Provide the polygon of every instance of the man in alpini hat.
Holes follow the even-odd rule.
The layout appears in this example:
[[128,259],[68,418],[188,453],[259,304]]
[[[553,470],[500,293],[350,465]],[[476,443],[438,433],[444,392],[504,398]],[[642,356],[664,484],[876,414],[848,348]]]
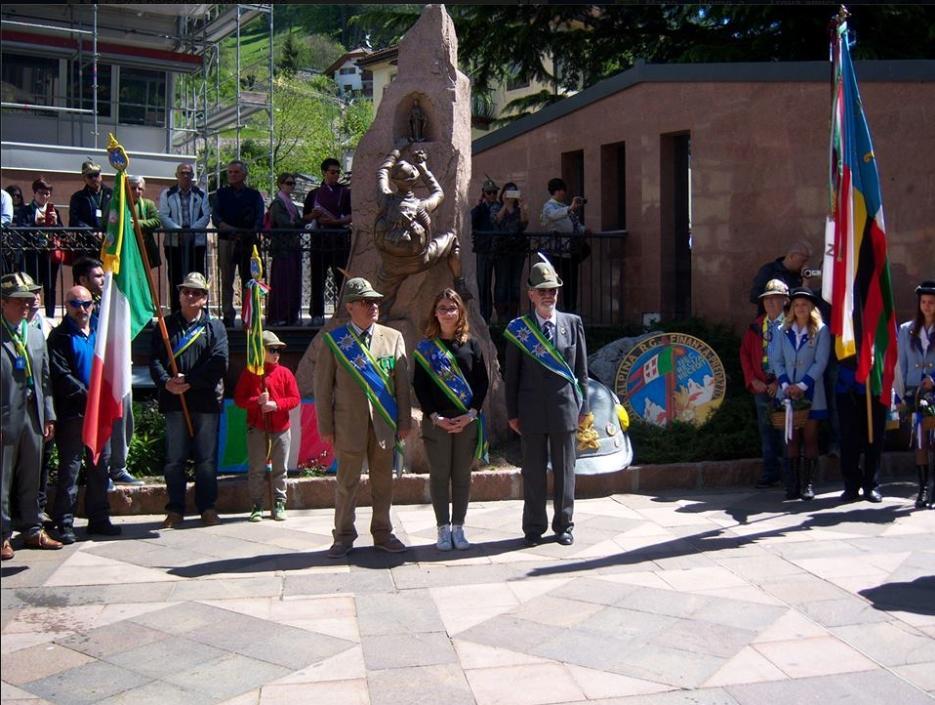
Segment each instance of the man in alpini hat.
[[534,313],[510,321],[505,334],[510,343],[506,347],[506,396],[509,427],[521,436],[524,503],[522,526],[527,545],[537,545],[549,527],[546,505],[547,493],[547,466],[550,460],[554,477],[552,530],[561,545],[573,545],[573,517],[575,482],[576,430],[589,412],[587,393],[587,353],[583,324],[579,316],[558,311],[556,304],[562,281],[550,263],[540,261],[531,268],[528,283],[528,296],[534,307]]

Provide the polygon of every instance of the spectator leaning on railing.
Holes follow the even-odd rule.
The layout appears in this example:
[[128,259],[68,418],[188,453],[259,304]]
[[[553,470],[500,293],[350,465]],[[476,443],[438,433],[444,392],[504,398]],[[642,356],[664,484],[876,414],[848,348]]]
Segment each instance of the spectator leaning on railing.
[[[352,222],[351,201],[351,189],[339,182],[341,171],[338,159],[328,158],[321,163],[322,184],[308,194],[304,203],[303,216],[307,230],[348,228]],[[349,242],[346,237],[339,240],[337,235],[325,235],[313,233],[310,257],[312,286],[311,290],[310,313],[314,324],[322,324],[324,312],[324,286],[328,270],[332,271],[336,287],[340,290],[343,279],[337,268],[345,266],[349,255]]]
[[217,190],[213,219],[218,232],[218,259],[221,276],[221,294],[224,325],[233,327],[235,315],[233,304],[233,285],[235,268],[239,270],[242,290],[250,278],[250,259],[253,245],[257,242],[256,232],[262,229],[265,208],[262,196],[258,191],[246,185],[247,171],[246,163],[235,159],[227,165],[228,185]]
[[[207,232],[211,218],[211,210],[206,194],[194,184],[195,171],[192,163],[182,163],[176,169],[177,184],[163,191],[160,195],[158,212],[162,228],[167,231],[164,235],[164,248],[170,293],[177,288],[186,273],[196,271],[206,275]],[[170,296],[172,312],[178,311],[179,306],[178,297]]]
[[113,194],[111,189],[103,185],[101,167],[89,159],[82,164],[81,172],[86,184],[84,188],[76,192],[71,196],[69,206],[69,226],[93,229],[98,235],[89,242],[86,235],[83,241],[87,247],[80,254],[95,256],[100,248],[100,236],[106,229],[106,219],[110,201]]
[[144,197],[145,187],[145,179],[141,176],[127,176],[136,203],[137,219],[142,233],[150,268],[160,267],[162,263],[154,233],[160,228],[161,222],[157,207],[153,201]]

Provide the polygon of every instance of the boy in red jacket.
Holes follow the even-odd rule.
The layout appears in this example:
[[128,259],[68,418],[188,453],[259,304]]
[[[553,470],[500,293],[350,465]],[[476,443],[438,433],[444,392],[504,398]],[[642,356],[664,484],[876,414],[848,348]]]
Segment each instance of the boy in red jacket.
[[262,518],[263,477],[268,459],[271,465],[271,478],[275,499],[270,516],[277,521],[285,521],[286,485],[286,463],[289,456],[290,438],[290,426],[289,411],[300,404],[300,396],[295,377],[289,369],[279,364],[280,353],[285,346],[272,331],[263,331],[263,341],[266,353],[264,376],[259,376],[245,369],[235,388],[234,398],[236,405],[247,410],[248,485],[253,507],[249,521],[258,523]]

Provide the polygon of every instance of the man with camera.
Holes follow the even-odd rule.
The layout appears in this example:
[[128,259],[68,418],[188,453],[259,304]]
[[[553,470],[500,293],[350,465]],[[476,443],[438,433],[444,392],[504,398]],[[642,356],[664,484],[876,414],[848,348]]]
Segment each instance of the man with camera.
[[581,250],[579,243],[574,242],[574,237],[582,237],[586,232],[582,222],[581,208],[588,202],[582,196],[576,196],[571,199],[570,206],[566,204],[568,185],[560,178],[554,178],[549,181],[547,187],[551,198],[543,205],[539,220],[541,227],[548,232],[573,235],[573,237],[554,238],[552,244],[549,248],[550,258],[559,274],[566,284],[565,293],[566,306],[571,311],[576,310],[578,281],[578,258],[575,254]]
[[790,245],[785,255],[770,261],[760,267],[753,281],[749,297],[750,302],[758,305],[758,313],[763,314],[761,296],[768,282],[775,279],[783,281],[790,290],[807,284],[804,280],[819,273],[805,268],[812,255],[812,247],[807,241],[797,241]]

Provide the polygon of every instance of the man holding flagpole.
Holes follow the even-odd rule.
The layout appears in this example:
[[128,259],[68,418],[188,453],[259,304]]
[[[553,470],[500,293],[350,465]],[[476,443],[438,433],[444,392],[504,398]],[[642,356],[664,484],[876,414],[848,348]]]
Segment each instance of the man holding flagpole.
[[[203,524],[209,526],[219,524],[219,518],[215,506],[217,495],[217,455],[218,427],[224,391],[223,379],[227,370],[229,353],[227,332],[220,319],[209,319],[206,309],[209,287],[204,275],[198,272],[190,272],[178,287],[179,311],[166,320],[166,328],[178,374],[172,374],[167,352],[160,332],[154,329],[151,349],[150,374],[158,390],[159,408],[166,418],[166,462],[164,473],[168,494],[167,515],[162,526],[167,529],[178,527],[184,519],[186,504],[186,464],[190,458],[195,464],[195,502]],[[192,433],[187,431],[182,406],[184,398],[191,415]]]
[[[879,469],[886,412],[890,405],[897,357],[897,329],[878,168],[850,54],[851,41],[847,27],[847,11],[842,6],[832,34],[833,84],[829,215],[826,227],[826,253],[823,271],[823,297],[832,304],[831,326],[839,368],[836,392],[841,430],[841,468],[845,486],[842,500],[856,501],[860,489],[867,501],[880,502]],[[862,470],[857,463],[861,452],[865,456]]]
[[553,474],[553,517],[551,527],[561,545],[573,545],[573,518],[575,483],[576,431],[588,413],[587,384],[587,354],[583,323],[577,315],[560,312],[556,308],[557,294],[563,283],[550,263],[540,262],[532,266],[528,282],[528,296],[535,308],[534,314],[515,319],[508,324],[504,335],[511,344],[506,346],[506,396],[509,427],[521,436],[524,506],[522,523],[526,544],[530,546],[539,544],[548,527],[546,504],[547,484],[547,466],[551,460]]

